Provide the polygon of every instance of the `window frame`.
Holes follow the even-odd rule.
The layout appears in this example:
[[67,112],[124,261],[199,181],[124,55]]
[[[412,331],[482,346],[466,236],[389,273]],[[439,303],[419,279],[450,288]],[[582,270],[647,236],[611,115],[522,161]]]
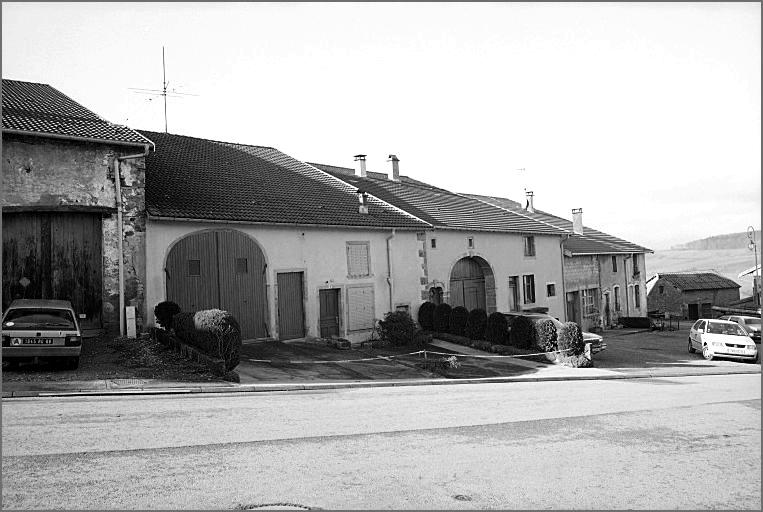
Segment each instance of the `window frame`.
[[536,248],[534,235],[524,235],[523,238],[523,245],[524,257],[530,258],[535,257],[537,253]]
[[618,272],[617,257],[614,255],[611,256],[612,264],[612,271],[613,273],[617,273]]
[[[534,274],[525,274],[522,276],[523,280],[522,282],[523,288],[523,304],[535,304],[537,299],[536,294],[535,285]],[[530,293],[531,291],[531,296],[532,300],[528,300],[528,284]]]
[[[346,241],[346,252],[347,274],[347,278],[352,279],[367,278],[373,276],[372,267],[370,245],[370,241]],[[367,274],[353,274],[352,271],[350,256],[350,251],[352,246],[365,246],[366,250],[367,270]]]
[[[554,297],[556,297],[556,293],[555,282],[547,282],[546,285],[546,294],[547,298]],[[551,287],[551,291],[554,293],[549,294],[549,287]]]
[[474,237],[472,236],[468,237],[467,238],[467,249],[473,249],[475,248],[475,244]]

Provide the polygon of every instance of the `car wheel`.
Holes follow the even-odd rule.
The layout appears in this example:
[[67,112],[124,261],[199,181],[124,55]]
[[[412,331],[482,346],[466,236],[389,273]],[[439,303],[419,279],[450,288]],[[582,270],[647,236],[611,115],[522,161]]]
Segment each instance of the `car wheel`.
[[689,339],[688,346],[688,352],[693,354],[694,352],[695,354],[696,350],[692,345],[691,339],[690,341]]
[[713,360],[713,354],[710,350],[708,345],[704,345],[702,350],[702,354],[705,359],[709,361]]

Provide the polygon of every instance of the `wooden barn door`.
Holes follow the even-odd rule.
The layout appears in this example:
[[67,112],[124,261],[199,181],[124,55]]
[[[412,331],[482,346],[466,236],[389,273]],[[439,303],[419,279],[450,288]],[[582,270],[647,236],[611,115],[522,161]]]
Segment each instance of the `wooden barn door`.
[[320,335],[323,338],[329,338],[332,336],[339,336],[340,332],[339,311],[339,299],[340,289],[324,289],[319,291],[319,297],[320,313],[319,317]]
[[84,329],[98,328],[102,327],[102,220],[100,214],[73,213],[30,212],[26,213],[7,213],[3,215],[3,308],[7,307],[14,298],[62,299],[71,301],[76,313],[87,315],[79,322]]
[[279,340],[285,340],[299,338],[303,337],[305,333],[304,325],[303,286],[303,272],[287,272],[277,274],[278,298],[278,312]]

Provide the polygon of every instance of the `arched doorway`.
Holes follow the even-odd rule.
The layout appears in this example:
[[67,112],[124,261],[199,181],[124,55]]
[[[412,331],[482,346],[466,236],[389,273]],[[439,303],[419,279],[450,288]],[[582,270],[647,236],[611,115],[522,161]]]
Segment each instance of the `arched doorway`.
[[449,303],[453,307],[462,306],[469,310],[478,308],[486,310],[488,313],[496,311],[495,296],[495,283],[493,273],[487,261],[479,257],[464,257],[456,262],[451,270]]
[[263,252],[254,241],[242,233],[231,230],[211,230],[194,233],[178,241],[169,252],[165,268],[167,300],[176,302],[183,311],[197,311],[205,309],[218,308],[231,312],[239,322],[244,340],[268,336],[266,316],[266,299],[265,260]]

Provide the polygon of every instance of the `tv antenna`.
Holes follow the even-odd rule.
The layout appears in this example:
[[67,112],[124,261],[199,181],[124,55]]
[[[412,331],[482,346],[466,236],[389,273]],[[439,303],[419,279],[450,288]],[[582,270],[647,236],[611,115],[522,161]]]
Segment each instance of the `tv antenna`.
[[153,96],[163,96],[164,110],[165,132],[168,133],[167,113],[167,97],[180,98],[187,96],[200,96],[196,94],[178,92],[174,89],[168,90],[169,83],[166,79],[165,49],[163,45],[162,50],[162,57],[163,77],[162,88],[161,90],[136,88],[127,88],[134,91],[138,94],[143,94]]

